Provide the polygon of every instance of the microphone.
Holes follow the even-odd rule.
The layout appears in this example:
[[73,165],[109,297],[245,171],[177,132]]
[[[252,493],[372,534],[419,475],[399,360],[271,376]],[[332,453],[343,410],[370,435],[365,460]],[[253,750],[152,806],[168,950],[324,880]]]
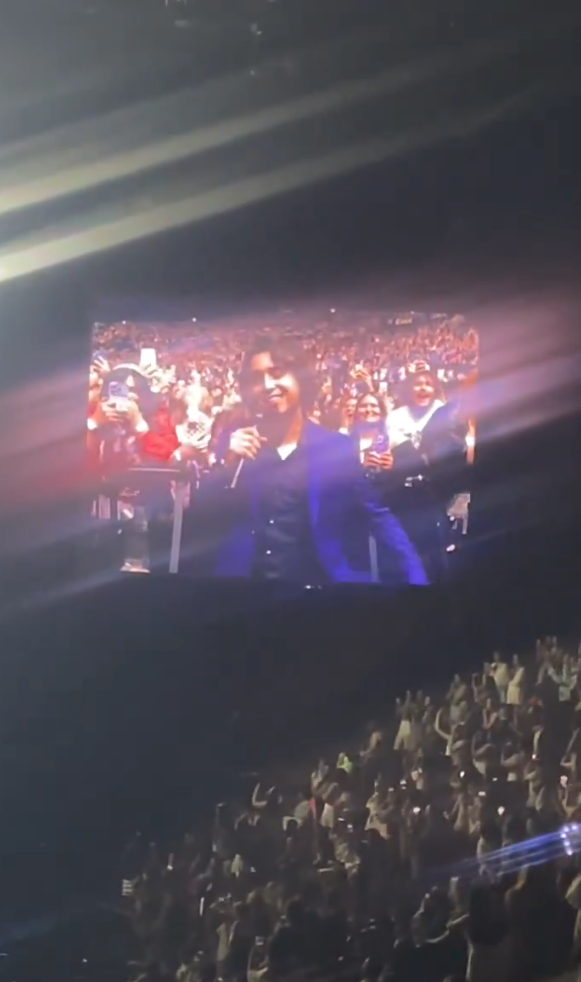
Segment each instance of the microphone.
[[232,491],[236,486],[246,458],[241,458],[237,466],[232,480],[229,487]]
[[[236,487],[244,464],[247,458],[242,457],[237,465],[233,478],[229,486],[229,490],[234,490]],[[254,421],[250,425],[257,428],[259,423],[263,418],[263,414],[258,414],[254,417]]]

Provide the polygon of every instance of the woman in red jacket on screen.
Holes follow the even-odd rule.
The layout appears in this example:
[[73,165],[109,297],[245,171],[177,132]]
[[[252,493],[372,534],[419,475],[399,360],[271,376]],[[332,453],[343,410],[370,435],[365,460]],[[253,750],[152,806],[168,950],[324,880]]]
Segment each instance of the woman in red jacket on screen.
[[[116,474],[124,483],[131,484],[131,477],[125,473],[129,468],[177,463],[181,460],[180,445],[172,415],[164,396],[152,392],[147,375],[132,365],[118,366],[111,371],[106,364],[93,366],[90,382],[87,442],[90,462],[100,478],[115,482]],[[154,514],[172,510],[172,488],[170,482],[161,482],[158,489],[126,486],[118,491],[117,518],[124,522],[125,558],[122,569],[133,572],[149,572],[148,541],[149,520]],[[102,494],[96,498],[94,513],[97,518],[110,518],[110,496]]]
[[89,454],[107,471],[124,469],[128,466],[157,462],[170,462],[179,449],[179,441],[174,423],[167,404],[160,394],[152,392],[146,375],[133,365],[121,365],[111,370],[101,363],[96,363],[91,370],[89,397],[89,410],[87,426]]

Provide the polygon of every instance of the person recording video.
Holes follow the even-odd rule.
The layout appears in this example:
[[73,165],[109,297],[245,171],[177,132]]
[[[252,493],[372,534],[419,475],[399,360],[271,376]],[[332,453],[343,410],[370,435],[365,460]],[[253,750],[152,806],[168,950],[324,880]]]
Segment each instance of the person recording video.
[[152,392],[146,373],[134,365],[120,365],[112,370],[102,359],[96,359],[91,369],[87,426],[87,439],[89,456],[105,470],[109,468],[118,469],[146,460],[163,462],[170,460],[180,446],[175,427],[159,394]]
[[98,476],[101,491],[95,505],[96,518],[111,519],[111,501],[116,502],[116,518],[122,521],[123,570],[129,572],[148,572],[150,563],[150,519],[154,515],[171,509],[170,485],[146,489],[133,486],[128,470],[146,464],[165,464],[177,459],[180,444],[170,415],[159,394],[152,391],[146,372],[137,366],[127,364],[111,369],[104,359],[94,360],[91,372],[87,426],[87,442],[89,457]]
[[387,406],[381,397],[372,392],[366,392],[359,396],[355,403],[352,430],[352,435],[355,440],[361,463],[367,472],[386,471],[392,470],[393,465],[393,456],[391,452],[387,432]]
[[[375,539],[389,556],[393,583],[421,585],[428,583],[422,563],[402,527],[386,506],[381,504],[371,482],[366,481],[351,438],[316,425],[307,419],[316,397],[316,382],[310,353],[288,341],[274,342],[269,336],[258,338],[243,358],[240,375],[240,391],[245,418],[220,434],[222,466],[219,472],[222,492],[219,500],[213,494],[206,496],[219,524],[223,528],[227,505],[230,524],[215,553],[214,571],[217,575],[293,581],[311,585],[342,582],[368,582],[372,579],[369,550],[370,536]],[[207,490],[214,489],[214,473],[208,481]]]

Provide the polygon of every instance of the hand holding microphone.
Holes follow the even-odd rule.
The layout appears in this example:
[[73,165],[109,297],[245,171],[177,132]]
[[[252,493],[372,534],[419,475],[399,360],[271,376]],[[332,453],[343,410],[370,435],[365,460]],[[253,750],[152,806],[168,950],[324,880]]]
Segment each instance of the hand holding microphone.
[[248,459],[255,459],[259,451],[266,442],[265,438],[261,437],[255,425],[235,430],[230,436],[228,450],[229,455],[237,458]]
[[245,460],[255,460],[260,450],[266,442],[266,438],[261,436],[258,431],[256,424],[238,429],[232,432],[229,439],[228,456],[233,459],[238,460],[238,462],[234,476],[230,486],[231,490],[236,487]]

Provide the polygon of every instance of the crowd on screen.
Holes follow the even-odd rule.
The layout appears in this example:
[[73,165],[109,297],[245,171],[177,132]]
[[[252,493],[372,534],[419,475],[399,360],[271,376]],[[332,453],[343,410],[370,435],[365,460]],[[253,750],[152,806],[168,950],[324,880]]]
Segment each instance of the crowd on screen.
[[494,654],[476,675],[455,676],[443,698],[420,691],[399,697],[384,721],[371,722],[362,743],[304,766],[302,777],[271,773],[242,801],[217,804],[213,827],[195,828],[169,853],[135,840],[124,854],[123,895],[144,955],[137,974],[144,980],[253,982],[314,979],[380,982],[517,982],[556,977],[576,966],[581,942],[581,869],[577,853],[581,846],[576,824],[581,818],[581,653],[547,636],[526,656]]
[[[478,359],[478,339],[475,330],[461,317],[407,313],[396,318],[381,314],[342,314],[335,312],[322,321],[312,316],[281,315],[274,320],[201,325],[194,321],[168,324],[126,323],[96,325],[94,333],[95,355],[90,378],[89,419],[93,418],[104,379],[109,379],[112,371],[119,379],[127,366],[135,368],[137,396],[148,403],[141,411],[153,434],[167,436],[167,441],[149,439],[140,441],[139,451],[149,458],[168,459],[178,448],[191,447],[196,451],[195,459],[203,465],[211,464],[211,436],[214,422],[223,413],[234,408],[240,401],[238,381],[243,354],[257,332],[298,339],[313,350],[320,386],[311,408],[311,418],[329,428],[349,430],[353,425],[357,399],[371,391],[378,400],[377,408],[385,417],[404,404],[410,375],[425,377],[433,389],[433,399],[439,405],[475,376]],[[139,370],[140,352],[144,349],[155,349],[155,365]],[[161,399],[148,399],[144,384]]]
[[[311,315],[282,314],[270,320],[201,325],[194,321],[165,324],[132,323],[96,324],[89,391],[88,437],[91,459],[105,469],[122,459],[133,465],[166,463],[189,468],[196,486],[220,459],[223,434],[236,428],[235,420],[244,420],[239,377],[245,353],[258,333],[274,341],[289,340],[308,351],[315,371],[316,388],[308,408],[308,419],[324,428],[350,435],[356,443],[362,465],[393,480],[398,460],[406,460],[405,447],[410,448],[403,478],[411,480],[430,458],[440,430],[433,424],[445,414],[447,431],[452,435],[463,465],[473,460],[475,433],[468,392],[477,372],[478,340],[475,329],[462,318],[408,313],[395,317],[380,313],[332,312],[323,320]],[[454,521],[467,522],[466,498],[458,497],[449,517]],[[129,518],[134,514],[136,502],[130,491],[119,506]]]

